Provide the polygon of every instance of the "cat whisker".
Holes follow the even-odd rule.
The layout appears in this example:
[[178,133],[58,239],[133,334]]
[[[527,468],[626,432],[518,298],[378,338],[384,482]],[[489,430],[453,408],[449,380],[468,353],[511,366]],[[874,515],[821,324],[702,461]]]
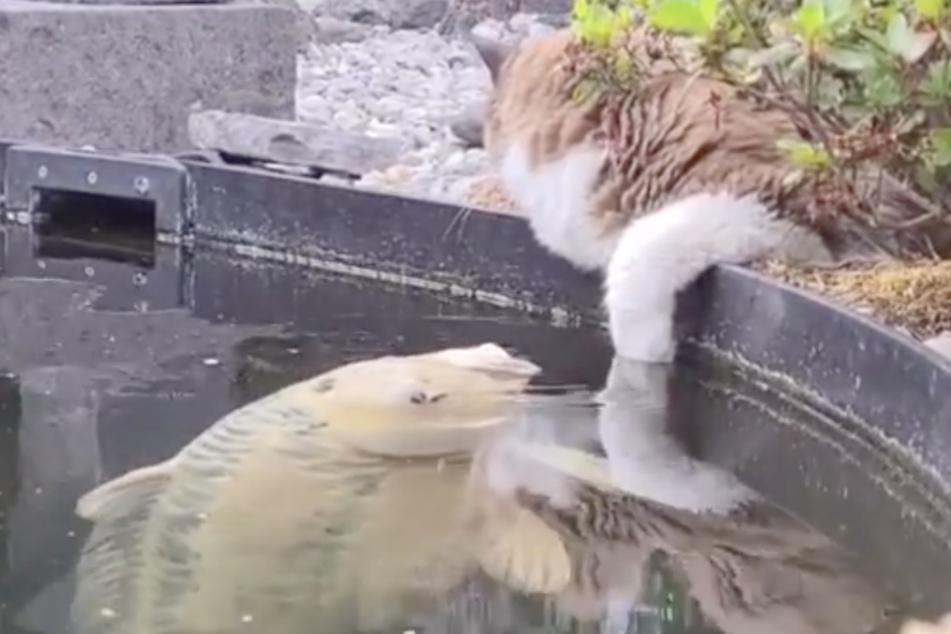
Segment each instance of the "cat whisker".
[[462,229],[464,228],[465,222],[473,211],[473,208],[469,206],[461,206],[459,210],[447,227],[443,234],[441,239],[444,241],[448,238],[453,229],[458,225],[459,228],[457,236],[461,238]]

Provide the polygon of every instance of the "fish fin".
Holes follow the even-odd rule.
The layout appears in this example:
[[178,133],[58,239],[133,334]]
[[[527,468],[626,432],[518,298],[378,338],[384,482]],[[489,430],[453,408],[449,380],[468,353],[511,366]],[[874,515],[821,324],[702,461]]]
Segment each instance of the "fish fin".
[[607,459],[581,450],[554,444],[531,444],[527,443],[518,447],[518,451],[527,458],[552,469],[609,493],[624,491],[614,482],[609,469]]
[[168,460],[163,462],[134,470],[98,486],[81,497],[76,504],[76,514],[84,519],[95,522],[105,518],[123,514],[134,507],[138,501],[164,487],[169,481],[175,466],[174,460]]
[[485,544],[479,557],[483,569],[489,576],[518,590],[528,593],[555,594],[563,590],[571,581],[571,561],[561,537],[539,517],[526,509],[519,509],[506,525],[495,530]]
[[906,621],[901,627],[900,634],[944,634],[951,631],[951,612],[940,618],[937,622],[927,621],[913,618]]
[[518,358],[510,354],[500,346],[494,343],[484,343],[477,346],[447,349],[434,353],[436,357],[457,366],[478,371],[515,377],[533,377],[541,371],[540,367],[530,361]]

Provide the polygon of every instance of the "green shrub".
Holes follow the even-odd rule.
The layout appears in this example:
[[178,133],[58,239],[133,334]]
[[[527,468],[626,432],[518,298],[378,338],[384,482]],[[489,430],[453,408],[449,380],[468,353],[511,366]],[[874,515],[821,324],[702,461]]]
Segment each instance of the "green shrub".
[[684,71],[710,74],[742,88],[743,93],[788,111],[816,142],[785,138],[780,147],[797,167],[842,175],[857,165],[871,162],[908,181],[943,208],[930,213],[947,213],[951,170],[951,13],[943,0],[805,0],[800,3],[778,0],[575,0],[573,28],[593,59],[582,91],[632,88],[643,68],[624,44],[628,27],[641,19],[682,58],[678,63]]

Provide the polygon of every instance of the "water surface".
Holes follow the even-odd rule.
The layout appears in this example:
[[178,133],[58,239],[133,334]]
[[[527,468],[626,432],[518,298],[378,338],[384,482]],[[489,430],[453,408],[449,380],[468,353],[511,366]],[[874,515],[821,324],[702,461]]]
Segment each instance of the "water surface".
[[[76,497],[100,482],[172,455],[222,415],[280,387],[355,359],[494,341],[534,360],[546,370],[538,382],[593,390],[602,387],[610,360],[602,332],[556,327],[504,311],[265,263],[236,262],[220,252],[184,257],[171,249],[140,257],[89,257],[74,244],[45,240],[18,228],[5,231],[0,294],[0,540],[4,548],[0,632],[81,633],[68,621],[77,557],[90,529],[72,515]],[[889,631],[891,617],[910,611],[931,612],[951,604],[951,597],[937,581],[951,573],[940,504],[914,489],[896,497],[886,477],[871,478],[855,461],[868,458],[865,449],[817,432],[813,414],[753,389],[735,375],[701,361],[680,369],[672,387],[673,411],[619,407],[618,420],[650,432],[629,444],[673,452],[664,464],[644,460],[626,474],[627,493],[594,502],[596,508],[621,505],[628,519],[616,525],[614,538],[571,536],[572,516],[552,511],[545,496],[566,486],[563,475],[551,474],[523,500],[562,532],[574,565],[571,591],[559,596],[527,596],[483,574],[472,574],[435,603],[394,608],[385,631],[468,632],[715,632],[742,634],[770,630],[781,633]],[[604,456],[597,410],[551,406],[532,414],[533,433]],[[711,487],[710,500],[728,497],[718,483],[732,473],[762,497],[716,516],[676,507],[693,487]],[[353,617],[339,634],[361,632],[359,596],[341,610]],[[649,401],[663,401],[653,380],[630,388]],[[302,631],[317,631],[322,615],[314,613]]]

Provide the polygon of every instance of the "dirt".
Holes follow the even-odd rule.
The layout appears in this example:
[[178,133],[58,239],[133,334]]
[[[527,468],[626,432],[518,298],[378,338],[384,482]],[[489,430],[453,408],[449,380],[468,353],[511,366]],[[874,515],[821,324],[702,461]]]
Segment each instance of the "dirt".
[[766,275],[800,289],[822,296],[922,339],[933,337],[951,328],[951,262],[938,260],[918,260],[913,261],[854,264],[835,269],[797,268],[775,262],[758,263],[753,268]]
[[517,206],[507,194],[501,184],[494,177],[486,176],[474,182],[467,193],[467,203],[477,209],[496,212],[513,214],[517,212]]

